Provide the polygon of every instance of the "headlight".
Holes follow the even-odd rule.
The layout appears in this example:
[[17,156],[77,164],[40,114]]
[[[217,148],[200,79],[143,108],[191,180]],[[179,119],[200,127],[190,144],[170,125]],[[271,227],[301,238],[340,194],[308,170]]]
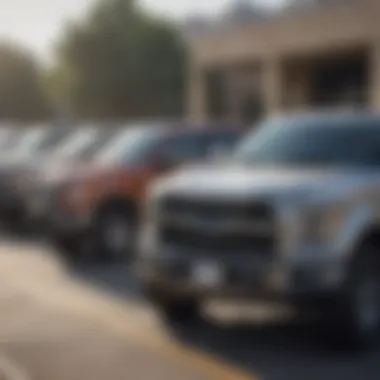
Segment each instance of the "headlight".
[[308,212],[301,222],[302,224],[300,229],[301,235],[300,237],[302,241],[307,244],[313,243],[322,244],[331,241],[332,238],[338,234],[344,217],[342,209],[331,208],[333,209],[313,210]]

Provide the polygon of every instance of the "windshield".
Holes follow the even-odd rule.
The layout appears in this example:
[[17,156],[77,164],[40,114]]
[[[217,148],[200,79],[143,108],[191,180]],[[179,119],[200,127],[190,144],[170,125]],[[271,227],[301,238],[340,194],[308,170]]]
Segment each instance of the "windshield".
[[40,128],[41,129],[36,129],[29,131],[24,135],[14,151],[14,155],[18,157],[22,157],[31,155],[38,147],[39,145],[49,133],[48,129]]
[[349,121],[339,122],[328,120],[315,121],[311,119],[296,120],[280,120],[264,123],[258,131],[251,133],[237,149],[234,157],[239,161],[256,165],[297,166],[306,166],[310,165],[321,166],[365,166],[380,165],[380,126],[373,121]]
[[49,130],[49,132],[45,134],[43,139],[41,139],[37,145],[38,145],[36,148],[37,154],[43,154],[48,153],[52,151],[60,145],[66,139],[70,132],[71,131],[63,128],[54,128]]
[[105,146],[99,153],[97,159],[98,161],[106,163],[113,162],[122,162],[128,164],[138,164],[144,162],[151,153],[158,141],[161,135],[162,134],[152,128],[145,128],[144,127],[137,129],[132,129],[124,130],[113,138],[110,143]]
[[212,137],[211,146],[211,150],[219,150],[219,149],[224,152],[229,152],[236,146],[238,141],[240,140],[242,133],[239,131],[227,131],[225,132],[217,133],[213,136]]
[[76,157],[85,160],[89,160],[95,157],[99,151],[100,151],[112,140],[114,135],[115,135],[115,131],[111,129],[106,129],[99,131],[99,132],[94,140],[78,153]]
[[85,149],[94,142],[97,138],[98,132],[96,129],[89,128],[87,129],[82,129],[78,131],[74,132],[74,134],[69,137],[57,150],[53,154],[61,158],[69,158],[76,157],[81,151]]

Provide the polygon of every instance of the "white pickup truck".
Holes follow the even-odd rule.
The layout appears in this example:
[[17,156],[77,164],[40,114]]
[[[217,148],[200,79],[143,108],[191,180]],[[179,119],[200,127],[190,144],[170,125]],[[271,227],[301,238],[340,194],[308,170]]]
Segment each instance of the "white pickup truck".
[[146,226],[142,235],[139,260],[140,274],[150,296],[166,317],[184,320],[197,316],[203,301],[216,297],[252,300],[277,300],[294,305],[303,311],[313,309],[331,332],[352,342],[362,344],[373,342],[380,324],[380,116],[364,113],[327,113],[290,116],[268,120],[245,138],[228,161],[203,165],[178,172],[158,182],[152,190],[148,202]]

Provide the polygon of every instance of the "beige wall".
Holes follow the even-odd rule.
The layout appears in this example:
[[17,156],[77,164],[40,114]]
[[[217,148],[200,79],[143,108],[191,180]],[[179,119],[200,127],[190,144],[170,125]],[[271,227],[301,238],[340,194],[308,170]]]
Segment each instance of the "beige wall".
[[[307,106],[308,99],[307,70],[303,69],[291,73],[288,62],[293,60],[316,57],[339,51],[345,52],[357,48],[370,48],[370,75],[371,79],[370,98],[370,106],[380,110],[380,22],[380,0],[361,0],[355,2],[311,12],[286,16],[272,21],[260,22],[244,28],[239,28],[207,35],[191,41],[190,46],[190,53],[196,63],[189,75],[191,84],[189,102],[189,113],[193,119],[207,120],[205,89],[199,72],[214,67],[228,67],[244,64],[256,64],[262,66],[260,88],[266,112],[271,114],[279,112],[286,108],[301,108]],[[235,98],[230,99],[231,113],[236,112],[236,106],[232,106]],[[258,86],[255,82],[251,86]],[[288,78],[293,78],[290,83]]]
[[191,44],[192,55],[203,65],[218,65],[239,63],[248,61],[261,60],[274,55],[288,56],[313,54],[347,46],[360,45],[369,41],[376,35],[379,28],[380,9],[378,0],[357,0],[340,7],[336,6],[321,10],[286,16],[269,21],[257,22],[248,27],[238,27],[227,29],[223,32],[213,33],[194,39]]

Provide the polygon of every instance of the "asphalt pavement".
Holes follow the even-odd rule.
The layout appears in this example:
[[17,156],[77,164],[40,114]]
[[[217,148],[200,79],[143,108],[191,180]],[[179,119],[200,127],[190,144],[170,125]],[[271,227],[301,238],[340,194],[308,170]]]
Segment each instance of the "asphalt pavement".
[[[353,352],[348,348],[338,347],[334,344],[314,325],[305,321],[294,319],[267,319],[260,318],[256,320],[242,322],[238,319],[233,323],[226,325],[211,323],[202,327],[190,328],[186,331],[181,331],[180,339],[186,344],[201,352],[210,353],[222,362],[244,370],[256,378],[266,380],[291,380],[295,379],[320,380],[378,380],[380,376],[380,345],[372,351],[364,352]],[[122,298],[130,298],[139,299],[140,295],[138,283],[133,277],[133,272],[127,268],[114,267],[106,269],[102,268],[95,268],[79,271],[76,275],[94,286],[105,290]]]
[[0,246],[0,375],[2,358],[35,380],[74,380],[163,379],[167,380],[188,379],[244,380],[250,379],[287,380],[299,379],[316,380],[378,380],[380,371],[380,348],[370,352],[353,352],[335,349],[316,329],[299,321],[267,320],[243,324],[239,321],[230,324],[210,323],[170,332],[164,328],[151,308],[142,298],[138,283],[129,267],[116,266],[111,268],[89,268],[68,272],[48,249],[37,243],[19,243],[4,241]]
[[[150,308],[138,299],[117,297],[69,272],[61,265],[49,251],[37,245],[10,243],[2,243],[0,247],[0,377],[3,363],[12,363],[12,369],[20,372],[23,377],[17,375],[14,380],[117,380],[121,379],[154,380],[205,380],[210,379],[241,380],[255,378],[206,353],[185,345],[173,334],[167,334]],[[3,380],[13,380],[9,375]]]

